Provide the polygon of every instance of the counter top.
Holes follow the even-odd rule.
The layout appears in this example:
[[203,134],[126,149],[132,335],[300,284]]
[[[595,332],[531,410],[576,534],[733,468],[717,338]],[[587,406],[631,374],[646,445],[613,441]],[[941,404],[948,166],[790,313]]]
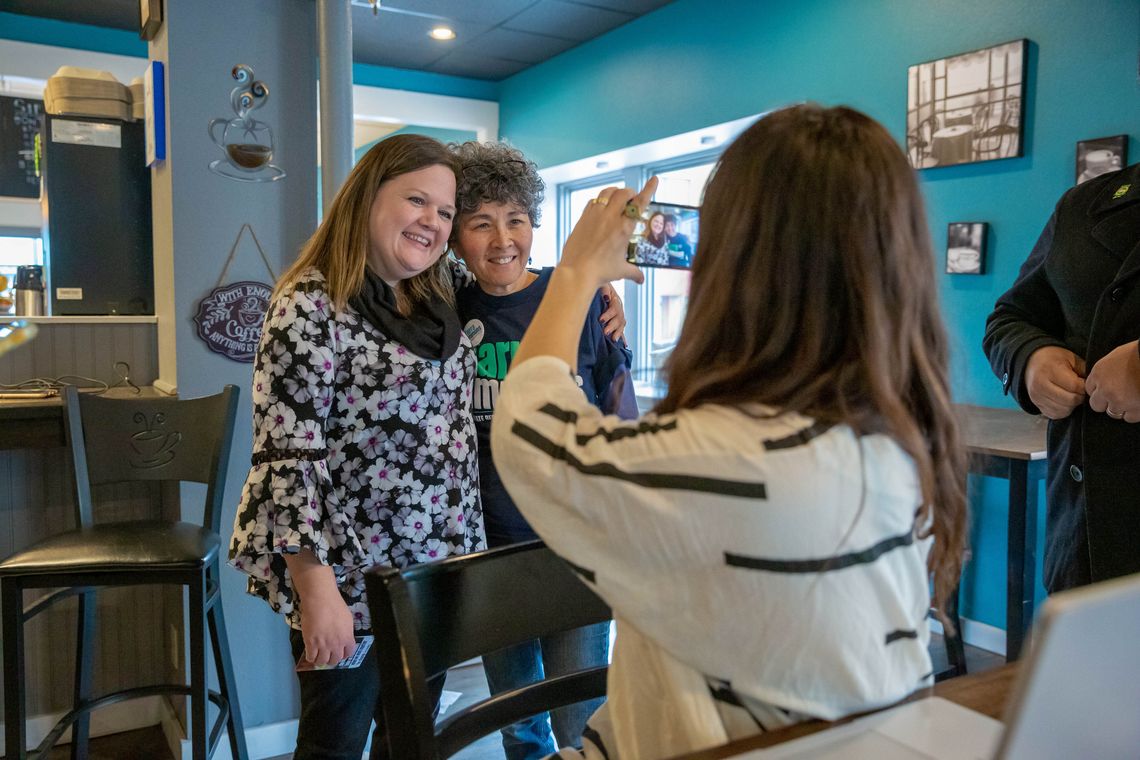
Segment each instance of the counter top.
[[24,321],[44,325],[71,324],[157,324],[158,318],[154,315],[119,315],[95,316],[28,316],[0,315],[0,324],[5,324],[15,321]]

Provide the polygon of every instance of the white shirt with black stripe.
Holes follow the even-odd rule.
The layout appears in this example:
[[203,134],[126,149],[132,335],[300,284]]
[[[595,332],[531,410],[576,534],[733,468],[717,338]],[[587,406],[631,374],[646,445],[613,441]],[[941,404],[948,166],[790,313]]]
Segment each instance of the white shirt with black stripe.
[[492,431],[493,458],[512,497],[533,528],[612,607],[618,627],[605,707],[590,721],[586,756],[648,760],[703,748],[808,717],[832,719],[894,703],[932,680],[926,617],[930,602],[926,562],[931,540],[916,537],[915,515],[921,500],[915,464],[894,441],[883,435],[858,436],[847,426],[829,427],[797,414],[781,414],[757,405],[744,409],[713,405],[630,421],[604,416],[577,389],[566,362],[544,355],[512,367],[502,387]]

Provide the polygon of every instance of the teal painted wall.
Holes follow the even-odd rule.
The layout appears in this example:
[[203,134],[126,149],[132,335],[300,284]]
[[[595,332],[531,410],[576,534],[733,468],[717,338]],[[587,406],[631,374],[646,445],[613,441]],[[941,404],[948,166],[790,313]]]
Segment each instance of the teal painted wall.
[[[1140,39],[1140,5],[1134,0],[857,0],[726,0],[711,4],[697,0],[680,0],[500,83],[500,133],[545,167],[807,100],[855,106],[884,123],[901,143],[905,135],[907,66],[1023,37],[1030,39],[1024,158],[922,171],[921,176],[941,272],[947,222],[988,220],[990,227],[987,272],[984,276],[940,276],[942,305],[954,346],[953,379],[957,401],[1010,408],[979,347],[985,319],[997,297],[1011,284],[1059,196],[1072,185],[1077,140],[1128,132],[1132,161],[1140,157],[1140,83],[1137,70]],[[974,559],[964,578],[963,613],[974,619],[1004,628],[1006,482],[979,478],[972,485]]]

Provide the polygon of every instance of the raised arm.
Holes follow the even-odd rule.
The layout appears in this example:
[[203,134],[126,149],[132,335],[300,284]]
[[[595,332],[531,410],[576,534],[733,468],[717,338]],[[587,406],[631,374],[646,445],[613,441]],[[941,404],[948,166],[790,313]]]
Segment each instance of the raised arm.
[[637,209],[644,209],[658,186],[656,178],[651,178],[637,195],[630,189],[608,188],[602,190],[597,199],[589,204],[564,247],[562,259],[555,269],[545,296],[521,343],[513,362],[517,365],[535,356],[547,355],[559,358],[576,369],[578,343],[590,303],[597,289],[607,282],[630,278],[639,283],[645,280],[640,270],[625,260],[626,247],[636,221],[625,213],[626,204],[632,202]]

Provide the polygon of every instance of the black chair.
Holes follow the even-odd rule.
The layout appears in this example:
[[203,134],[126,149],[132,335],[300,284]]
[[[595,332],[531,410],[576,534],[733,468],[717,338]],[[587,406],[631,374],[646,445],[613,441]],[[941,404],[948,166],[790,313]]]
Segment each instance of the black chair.
[[[68,728],[72,727],[72,758],[87,758],[90,713],[97,708],[132,699],[163,694],[190,696],[190,735],[195,760],[205,760],[216,746],[222,727],[227,724],[232,757],[248,760],[222,612],[219,584],[219,522],[238,395],[237,387],[229,385],[218,395],[190,400],[158,399],[108,399],[67,389],[65,396],[65,427],[75,469],[77,529],[44,539],[0,562],[0,590],[3,612],[4,698],[7,760],[25,759],[24,623],[56,602],[72,596],[78,597],[78,627],[73,709],[58,722],[31,756],[43,757]],[[143,686],[94,697],[93,693],[93,653],[97,586],[172,584],[189,588],[189,684]],[[92,486],[125,481],[187,481],[207,484],[203,525],[182,522],[140,521],[96,524],[93,517]],[[205,625],[209,626],[221,692],[208,691]],[[221,711],[209,735],[206,729],[207,698]],[[25,606],[24,589],[56,589]]]
[[611,619],[609,607],[581,582],[569,566],[537,541],[416,566],[403,570],[378,566],[366,573],[366,586],[380,668],[381,696],[391,756],[403,760],[432,760],[449,757],[481,737],[540,712],[605,695],[607,667],[597,667],[546,680],[497,695],[447,717],[435,727],[426,679],[470,659],[527,640]]

